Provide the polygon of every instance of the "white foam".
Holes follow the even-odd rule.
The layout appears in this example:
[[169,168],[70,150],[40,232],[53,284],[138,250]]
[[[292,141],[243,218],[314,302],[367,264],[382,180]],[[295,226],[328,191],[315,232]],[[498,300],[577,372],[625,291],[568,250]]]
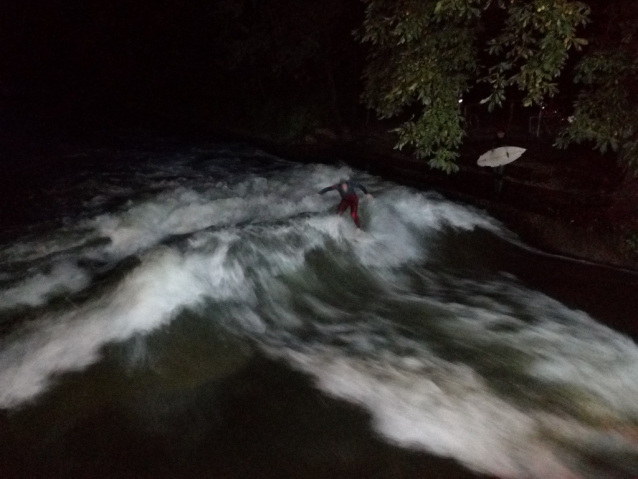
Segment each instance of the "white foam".
[[241,223],[255,221],[270,221],[287,218],[298,213],[316,210],[320,205],[307,197],[297,202],[272,194],[263,194],[264,183],[257,182],[258,194],[247,196],[244,183],[233,188],[230,197],[218,198],[220,192],[216,190],[210,191],[205,195],[188,190],[166,193],[154,199],[132,207],[122,213],[102,215],[93,222],[98,236],[108,237],[111,242],[106,251],[113,257],[121,257],[148,249],[170,235],[179,235],[193,233],[209,227],[227,227]]
[[[295,344],[292,348],[279,345],[268,349],[274,356],[287,358],[292,365],[312,375],[320,389],[331,395],[359,405],[371,413],[374,427],[385,439],[405,447],[415,448],[454,458],[474,470],[500,477],[533,479],[581,477],[572,469],[574,457],[563,448],[567,443],[591,456],[610,454],[599,449],[600,443],[623,454],[638,454],[637,445],[617,437],[613,447],[608,444],[612,433],[600,424],[631,426],[638,418],[635,398],[638,394],[638,348],[631,340],[595,322],[584,313],[572,310],[542,294],[524,289],[514,283],[484,282],[447,278],[448,288],[467,291],[461,302],[451,301],[441,286],[429,296],[403,295],[400,288],[389,295],[393,302],[422,303],[431,312],[438,342],[461,344],[497,375],[517,369],[511,397],[491,388],[489,380],[476,373],[479,363],[445,361],[418,339],[409,339],[395,327],[402,322],[392,316],[392,309],[385,297],[378,298],[389,316],[376,319],[364,309],[353,317],[311,296],[306,302],[325,323],[313,324],[320,335],[311,342],[284,336],[282,344]],[[543,399],[560,394],[574,413],[554,407]],[[517,353],[526,362],[509,365],[512,358],[500,348]],[[406,329],[419,338],[419,326],[427,338],[428,323]],[[509,303],[498,304],[494,292],[508,296]],[[526,398],[522,407],[516,398],[520,395]],[[537,384],[543,384],[547,391],[536,391]],[[445,319],[437,320],[437,309]]]
[[[110,342],[125,340],[137,334],[145,334],[167,323],[183,308],[196,306],[204,299],[220,302],[230,300],[234,303],[244,305],[240,315],[242,330],[260,334],[266,329],[260,318],[252,309],[256,301],[255,282],[271,287],[276,276],[292,272],[304,265],[306,252],[323,244],[325,237],[321,231],[307,225],[307,235],[300,234],[297,227],[282,225],[277,228],[256,226],[242,230],[242,235],[228,231],[200,233],[189,244],[191,248],[184,255],[169,247],[156,247],[141,257],[142,264],[136,268],[112,291],[66,313],[45,316],[29,326],[28,331],[20,330],[5,339],[0,356],[0,407],[13,407],[41,393],[55,374],[82,369],[98,359],[100,347]],[[37,294],[32,285],[23,285],[23,290],[32,295]],[[59,287],[60,274],[46,284]],[[242,248],[240,252],[229,256],[230,247]],[[324,223],[338,222],[337,218],[323,219]],[[271,246],[263,248],[264,241]]]
[[20,262],[24,263],[39,260],[51,256],[65,254],[70,251],[80,247],[88,241],[87,232],[79,225],[75,225],[75,228],[62,228],[51,235],[35,238],[26,239],[20,242],[16,242],[6,247],[0,249],[0,259],[3,263]]
[[3,291],[0,291],[0,310],[13,308],[21,305],[32,306],[39,306],[46,303],[51,296],[76,292],[86,287],[90,283],[90,278],[86,271],[71,262],[66,261],[54,265],[49,273],[40,272]]
[[[332,395],[359,405],[371,412],[374,427],[385,439],[402,446],[426,450],[440,455],[454,458],[473,470],[502,477],[546,479],[575,477],[554,453],[550,445],[545,444],[541,432],[541,425],[533,415],[524,412],[494,395],[469,368],[437,360],[427,365],[419,364],[421,371],[417,372],[398,368],[380,361],[361,360],[345,357],[337,349],[312,355],[289,351],[288,356],[294,364],[315,377],[320,388]],[[430,374],[422,372],[424,367],[431,370]]]
[[549,385],[570,386],[595,399],[600,409],[605,409],[610,416],[638,417],[638,404],[634,399],[638,394],[638,348],[632,340],[595,321],[584,312],[571,309],[545,295],[510,284],[489,283],[481,284],[468,280],[458,281],[460,290],[465,290],[472,296],[483,297],[475,293],[482,292],[487,298],[490,291],[506,292],[510,297],[510,308],[501,303],[482,306],[446,302],[446,309],[454,314],[455,320],[450,326],[457,336],[470,338],[469,342],[488,349],[491,344],[504,344],[529,358],[529,374]]
[[[223,164],[209,163],[206,175],[189,167],[189,160],[154,166],[135,181],[150,181],[161,190],[68,228],[69,237],[42,238],[2,251],[4,259],[28,262],[35,258],[62,266],[48,274],[40,273],[0,293],[2,304],[42,305],[51,295],[86,288],[92,274],[75,266],[81,259],[96,258],[114,268],[124,256],[139,255],[142,263],[109,291],[102,290],[81,306],[41,317],[4,338],[0,350],[0,407],[13,407],[40,395],[56,375],[86,367],[98,359],[103,345],[151,332],[171,321],[184,308],[195,308],[210,302],[220,306],[220,322],[313,376],[322,390],[368,409],[379,435],[402,446],[423,449],[454,458],[476,470],[505,477],[524,478],[571,477],[557,448],[542,434],[558,419],[545,405],[523,406],[491,389],[489,378],[478,375],[483,360],[508,372],[507,358],[490,353],[495,346],[507,348],[529,359],[519,374],[557,387],[572,386],[619,422],[636,420],[638,411],[632,401],[638,394],[638,354],[636,345],[586,316],[519,285],[511,277],[480,282],[458,278],[446,272],[421,268],[431,251],[431,242],[442,229],[486,229],[502,233],[498,223],[473,209],[447,202],[441,196],[415,192],[365,175],[360,179],[376,194],[373,201],[362,200],[360,209],[366,234],[357,237],[351,218],[333,214],[340,197],[333,193],[319,197],[316,191],[354,172],[346,168],[294,165],[285,170],[232,173],[238,160],[230,158]],[[335,275],[359,274],[377,287],[375,297],[357,290],[361,278],[338,277],[344,296],[332,302],[333,293],[303,268],[310,251],[316,263],[345,264]],[[443,360],[428,344],[433,331],[452,353],[459,345],[485,353],[477,359]],[[575,417],[563,418],[557,435],[570,437],[592,429]],[[316,337],[298,336],[298,330],[309,324]],[[362,303],[358,312],[343,306],[351,298]],[[173,234],[183,236],[164,246],[158,245]],[[428,286],[415,291],[415,276]],[[93,208],[115,193],[106,191]],[[415,318],[405,317],[406,311],[416,311]],[[108,238],[110,242],[90,242],[96,238]],[[166,182],[167,174],[180,177]],[[295,309],[302,302],[304,314]]]
[[49,380],[54,374],[81,369],[98,359],[100,347],[109,342],[126,340],[136,334],[148,333],[169,321],[184,307],[197,305],[204,296],[222,300],[231,297],[241,299],[247,297],[242,268],[224,265],[228,247],[221,248],[212,255],[193,256],[186,258],[172,250],[165,248],[152,252],[143,258],[143,264],[135,270],[112,292],[68,313],[45,317],[25,331],[20,331],[17,336],[9,336],[0,352],[0,407],[12,407],[35,396],[45,389]]
[[386,201],[393,206],[393,212],[399,216],[406,224],[412,224],[421,228],[440,229],[446,225],[459,229],[470,230],[479,227],[491,230],[499,230],[500,226],[496,220],[477,211],[470,207],[447,201],[437,194],[412,192],[405,189],[394,189],[388,193]]

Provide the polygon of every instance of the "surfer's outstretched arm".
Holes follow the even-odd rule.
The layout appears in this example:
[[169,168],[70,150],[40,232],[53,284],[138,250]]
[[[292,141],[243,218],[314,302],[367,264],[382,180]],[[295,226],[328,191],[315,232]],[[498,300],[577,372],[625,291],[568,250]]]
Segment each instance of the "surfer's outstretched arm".
[[368,198],[372,198],[372,196],[362,184],[358,183],[354,183],[353,186],[353,188],[359,188]]
[[318,194],[322,195],[327,192],[338,188],[339,186],[339,184],[334,184],[319,191]]
[[353,188],[359,188],[363,193],[367,195],[368,194],[367,190],[362,184],[358,183],[353,183]]

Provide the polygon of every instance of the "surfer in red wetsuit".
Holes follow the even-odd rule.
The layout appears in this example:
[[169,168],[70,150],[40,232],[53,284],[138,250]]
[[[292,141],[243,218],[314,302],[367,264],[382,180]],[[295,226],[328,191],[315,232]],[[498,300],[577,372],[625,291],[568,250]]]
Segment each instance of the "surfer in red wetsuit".
[[342,199],[337,209],[337,214],[342,215],[349,206],[350,208],[351,215],[357,228],[360,229],[360,223],[357,214],[359,199],[355,191],[355,187],[361,189],[368,198],[372,198],[372,195],[368,193],[365,187],[359,183],[357,183],[347,179],[341,179],[338,183],[323,189],[318,194],[323,194],[334,189],[338,191]]

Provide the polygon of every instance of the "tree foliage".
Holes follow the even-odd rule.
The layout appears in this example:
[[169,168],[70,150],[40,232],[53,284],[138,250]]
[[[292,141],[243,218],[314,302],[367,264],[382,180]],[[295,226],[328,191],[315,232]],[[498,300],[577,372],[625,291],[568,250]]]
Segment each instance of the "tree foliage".
[[332,15],[327,15],[319,2],[297,2],[289,0],[274,0],[263,2],[247,0],[220,0],[219,5],[221,14],[228,19],[228,30],[226,37],[226,58],[230,69],[245,68],[252,70],[252,76],[271,76],[280,78],[287,75],[301,75],[307,67],[308,62],[314,61],[324,42],[324,37],[330,34],[330,20],[337,16],[338,10]]
[[617,1],[608,5],[597,34],[592,39],[591,49],[577,65],[574,81],[583,86],[574,105],[575,109],[571,124],[562,133],[557,142],[558,146],[566,147],[570,142],[592,141],[599,150],[604,153],[610,149],[619,153],[619,157],[632,169],[638,170],[638,85],[636,81],[638,77],[638,5],[634,2]]
[[463,118],[459,100],[468,90],[482,83],[490,85],[490,94],[482,101],[491,109],[502,104],[509,88],[517,88],[524,92],[523,104],[528,105],[536,104],[557,92],[556,78],[563,72],[570,50],[579,50],[588,42],[577,35],[577,28],[587,24],[590,8],[580,1],[563,0],[363,0],[366,4],[365,21],[357,36],[361,41],[370,45],[369,62],[364,74],[365,83],[364,102],[383,118],[396,117],[412,110],[413,116],[396,129],[399,137],[398,147],[413,146],[417,157],[428,159],[430,166],[451,172],[456,170],[457,150],[464,136]]
[[286,138],[300,137],[319,126],[343,127],[337,88],[339,69],[349,54],[348,46],[358,46],[352,41],[350,24],[344,29],[343,20],[349,13],[350,5],[340,0],[221,0],[217,3],[220,16],[227,20],[227,24],[221,34],[225,62],[220,66],[234,73],[238,84],[236,88],[244,87],[246,94],[242,95],[249,107],[249,116],[254,117],[257,121],[277,130]]

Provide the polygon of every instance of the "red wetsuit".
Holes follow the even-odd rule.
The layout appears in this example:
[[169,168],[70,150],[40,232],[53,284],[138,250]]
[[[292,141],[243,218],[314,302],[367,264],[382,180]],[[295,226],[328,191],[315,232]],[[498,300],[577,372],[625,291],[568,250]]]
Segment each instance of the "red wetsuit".
[[338,207],[337,212],[341,216],[349,206],[350,208],[350,212],[356,226],[359,228],[360,224],[359,219],[357,215],[358,205],[359,200],[357,195],[355,193],[351,193],[343,197]]

